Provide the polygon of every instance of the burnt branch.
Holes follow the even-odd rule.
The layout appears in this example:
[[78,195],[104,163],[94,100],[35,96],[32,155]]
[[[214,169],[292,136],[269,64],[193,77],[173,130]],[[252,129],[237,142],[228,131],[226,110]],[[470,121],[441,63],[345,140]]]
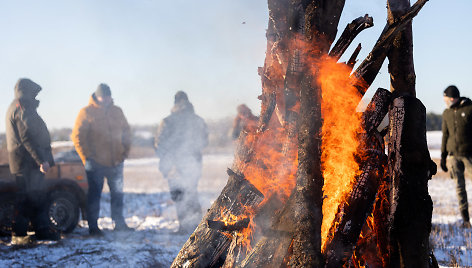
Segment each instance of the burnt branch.
[[355,50],[346,64],[350,69],[351,70],[353,69],[356,62],[357,62],[357,58],[362,48],[361,43],[359,43]]
[[239,231],[248,227],[250,221],[249,218],[245,218],[234,223],[229,224],[222,221],[216,220],[207,220],[207,222],[208,228],[224,232],[228,232]]
[[364,30],[373,26],[373,18],[367,15],[357,18],[347,25],[344,31],[334,46],[329,53],[329,55],[337,60],[342,56],[350,45],[360,32]]
[[391,24],[387,24],[387,25],[377,41],[374,47],[367,57],[355,71],[351,76],[352,83],[358,90],[361,95],[364,95],[368,88],[372,83],[377,75],[386,57],[389,50],[393,44],[393,40],[397,35],[418,13],[428,0],[418,0],[405,14],[397,19]]

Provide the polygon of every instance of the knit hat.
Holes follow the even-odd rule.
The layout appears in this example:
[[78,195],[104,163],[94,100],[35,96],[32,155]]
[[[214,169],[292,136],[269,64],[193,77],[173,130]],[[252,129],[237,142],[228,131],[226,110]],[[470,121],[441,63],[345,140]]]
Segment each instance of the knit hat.
[[444,90],[444,95],[445,97],[458,98],[460,97],[460,93],[457,87],[453,85],[449,86]]
[[101,83],[97,88],[97,90],[95,92],[95,96],[102,97],[107,96],[111,96],[111,92],[110,88],[107,84]]

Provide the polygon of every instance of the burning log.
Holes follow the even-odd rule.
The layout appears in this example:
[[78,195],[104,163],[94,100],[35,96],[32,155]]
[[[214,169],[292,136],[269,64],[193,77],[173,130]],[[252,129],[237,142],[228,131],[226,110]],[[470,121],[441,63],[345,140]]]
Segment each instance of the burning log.
[[342,267],[351,257],[354,248],[359,238],[359,236],[368,216],[372,213],[372,210],[379,185],[384,175],[383,175],[386,164],[386,158],[383,147],[383,140],[378,134],[376,129],[380,124],[388,111],[389,104],[391,100],[391,93],[385,89],[379,88],[366,109],[362,116],[363,127],[366,132],[362,135],[365,142],[361,151],[366,151],[365,155],[360,156],[362,162],[361,173],[354,186],[348,198],[340,207],[330,231],[328,238],[329,242],[325,250],[326,258],[326,267]]
[[242,241],[246,238],[236,235],[234,235],[228,250],[228,254],[227,254],[225,262],[222,268],[231,268],[236,267],[243,258],[244,255],[242,243],[243,245],[244,241]]
[[228,182],[217,199],[196,229],[186,242],[173,262],[171,267],[220,267],[225,261],[227,251],[231,244],[232,236],[214,229],[208,228],[207,222],[217,220],[224,216],[232,215],[238,217],[245,214],[248,208],[254,208],[258,206],[264,197],[261,192],[242,176],[228,169],[228,173],[229,177]]
[[337,61],[344,53],[358,34],[362,31],[373,26],[373,18],[367,15],[357,18],[347,25],[345,29],[331,51],[329,52],[329,56],[335,58]]
[[241,268],[280,267],[287,264],[287,259],[286,261],[290,246],[293,240],[293,235],[295,220],[294,210],[295,202],[294,196],[292,193],[284,208],[275,218],[271,230],[266,230],[263,238],[261,238],[254,248],[241,263]]

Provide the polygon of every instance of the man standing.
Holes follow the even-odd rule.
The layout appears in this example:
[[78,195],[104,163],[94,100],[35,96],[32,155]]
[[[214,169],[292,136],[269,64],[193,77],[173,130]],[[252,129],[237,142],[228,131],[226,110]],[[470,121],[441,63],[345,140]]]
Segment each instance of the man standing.
[[27,243],[29,239],[27,235],[27,231],[30,220],[35,232],[35,238],[38,240],[60,240],[60,235],[50,229],[49,224],[46,206],[46,192],[44,179],[44,175],[54,163],[51,150],[51,141],[49,132],[45,123],[37,112],[39,102],[36,98],[37,94],[41,91],[41,87],[29,79],[23,78],[18,80],[14,90],[15,98],[9,107],[6,116],[6,136],[10,170],[15,178],[18,189],[13,226],[12,244]]
[[250,132],[252,132],[256,130],[258,123],[259,118],[257,116],[253,115],[251,109],[244,104],[242,104],[237,107],[237,115],[234,120],[233,122],[232,137],[234,139],[238,139],[240,135],[241,131]]
[[467,194],[465,185],[464,170],[468,175],[472,175],[472,102],[469,98],[461,97],[459,91],[456,86],[451,85],[444,90],[444,98],[447,108],[443,113],[442,130],[441,163],[441,167],[445,172],[450,171],[451,176],[457,182],[456,189],[459,201],[460,212],[463,220],[463,227],[470,228]]
[[86,172],[89,187],[88,192],[87,217],[90,234],[100,236],[104,234],[98,227],[97,221],[99,216],[101,194],[105,178],[106,176],[111,195],[111,216],[115,224],[115,230],[122,231],[134,230],[126,225],[123,215],[123,163],[130,150],[131,139],[130,127],[120,107],[114,105],[109,86],[105,84],[100,84],[97,89],[90,98],[89,105],[81,109],[76,120],[74,128],[71,137],[76,149],[84,164]]
[[193,106],[189,101],[186,93],[182,91],[178,91],[175,95],[175,102],[170,115],[163,120],[159,126],[155,142],[156,152],[160,158],[159,169],[168,182],[172,199],[176,204],[178,220],[180,225],[179,232],[191,232],[196,226],[202,218],[201,207],[199,202],[197,189],[202,167],[202,150],[208,145],[208,136],[207,127],[203,119],[195,114]]

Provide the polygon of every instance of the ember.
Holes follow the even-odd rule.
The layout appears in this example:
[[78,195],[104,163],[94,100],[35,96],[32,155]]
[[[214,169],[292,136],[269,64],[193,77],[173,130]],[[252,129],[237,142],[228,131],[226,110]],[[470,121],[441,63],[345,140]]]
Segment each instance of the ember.
[[248,227],[250,222],[249,218],[245,218],[234,223],[229,223],[221,221],[219,221],[207,220],[208,228],[209,228],[225,232],[241,231],[243,229]]

